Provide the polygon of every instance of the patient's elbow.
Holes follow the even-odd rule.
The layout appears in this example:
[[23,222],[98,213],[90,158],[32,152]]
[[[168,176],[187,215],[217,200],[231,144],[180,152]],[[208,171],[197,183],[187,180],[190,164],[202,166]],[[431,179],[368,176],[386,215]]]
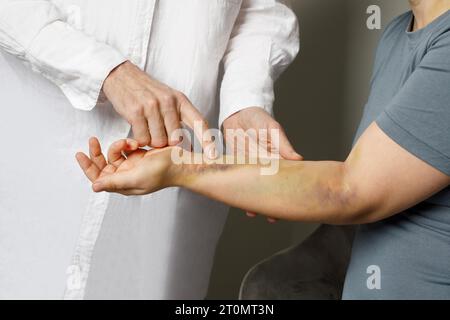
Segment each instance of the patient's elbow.
[[346,219],[345,225],[357,225],[368,224],[380,221],[387,215],[382,208],[374,205],[366,204],[367,205],[362,205],[351,213]]
[[353,185],[344,182],[341,188],[339,197],[341,200],[342,208],[335,218],[332,224],[341,225],[357,225],[373,223],[381,220],[385,217],[389,215],[388,211],[385,205],[386,201],[385,197],[381,194],[372,194],[365,192],[365,188],[360,187],[357,183]]

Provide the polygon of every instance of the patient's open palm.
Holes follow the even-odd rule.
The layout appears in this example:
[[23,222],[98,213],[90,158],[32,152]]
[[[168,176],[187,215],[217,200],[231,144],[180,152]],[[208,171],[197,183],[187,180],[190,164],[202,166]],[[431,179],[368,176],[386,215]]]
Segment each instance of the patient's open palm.
[[100,144],[97,138],[91,138],[89,141],[89,156],[83,153],[77,153],[76,157],[80,166],[88,178],[93,184],[93,190],[96,192],[106,191],[119,193],[129,195],[136,195],[145,194],[156,191],[164,187],[165,180],[170,162],[170,158],[171,148],[156,149],[149,151],[139,149],[138,142],[131,139],[123,139],[112,144],[108,151],[107,161],[101,150]]

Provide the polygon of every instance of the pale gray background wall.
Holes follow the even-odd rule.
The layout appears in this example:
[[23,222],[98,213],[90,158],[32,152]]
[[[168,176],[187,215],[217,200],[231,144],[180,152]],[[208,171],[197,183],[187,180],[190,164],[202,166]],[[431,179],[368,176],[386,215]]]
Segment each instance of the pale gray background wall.
[[[300,54],[295,62],[277,83],[277,100],[275,108],[278,120],[282,123],[297,150],[309,160],[343,160],[350,149],[353,135],[355,131],[368,95],[368,88],[375,48],[382,31],[371,31],[366,28],[366,8],[373,3],[381,7],[383,29],[392,18],[408,9],[407,0],[293,0],[293,5],[300,22],[302,47]],[[280,222],[274,225],[267,224],[263,218],[251,219],[246,218],[244,213],[236,209],[232,209],[217,250],[210,286],[208,299],[237,299],[240,282],[249,268],[261,260],[284,248],[298,243],[314,230],[315,226],[310,224]]]

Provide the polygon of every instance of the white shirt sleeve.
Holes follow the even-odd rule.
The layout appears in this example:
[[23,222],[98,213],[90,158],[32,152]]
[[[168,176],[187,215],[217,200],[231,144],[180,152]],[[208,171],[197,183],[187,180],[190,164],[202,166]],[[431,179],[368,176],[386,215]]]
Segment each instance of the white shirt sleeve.
[[274,82],[296,56],[299,50],[299,40],[298,21],[287,0],[244,0],[224,57],[224,76],[221,87],[220,96],[220,106],[219,126],[231,115],[245,108],[254,106],[263,108],[271,114],[274,97]]
[[63,13],[50,1],[0,0],[0,47],[22,60],[34,70],[38,72],[58,86],[76,109],[91,110],[97,104],[103,83],[111,70],[126,60],[117,50],[83,33],[67,23],[67,16]]

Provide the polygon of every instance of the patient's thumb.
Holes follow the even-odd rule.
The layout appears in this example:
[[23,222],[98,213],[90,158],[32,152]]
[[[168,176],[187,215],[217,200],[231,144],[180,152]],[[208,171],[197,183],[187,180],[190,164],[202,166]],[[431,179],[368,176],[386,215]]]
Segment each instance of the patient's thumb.
[[116,173],[102,177],[97,180],[93,183],[92,188],[94,192],[103,192],[103,191],[120,193],[134,187],[136,179],[128,172],[116,172]]
[[97,181],[92,184],[92,188],[94,192],[99,192],[106,191],[105,188],[105,187],[104,183],[100,181]]
[[117,180],[118,180],[114,175],[110,175],[112,176],[102,178],[97,180],[93,183],[92,188],[94,192],[101,192],[105,191],[110,192],[114,192],[118,190],[119,188],[119,184]]

